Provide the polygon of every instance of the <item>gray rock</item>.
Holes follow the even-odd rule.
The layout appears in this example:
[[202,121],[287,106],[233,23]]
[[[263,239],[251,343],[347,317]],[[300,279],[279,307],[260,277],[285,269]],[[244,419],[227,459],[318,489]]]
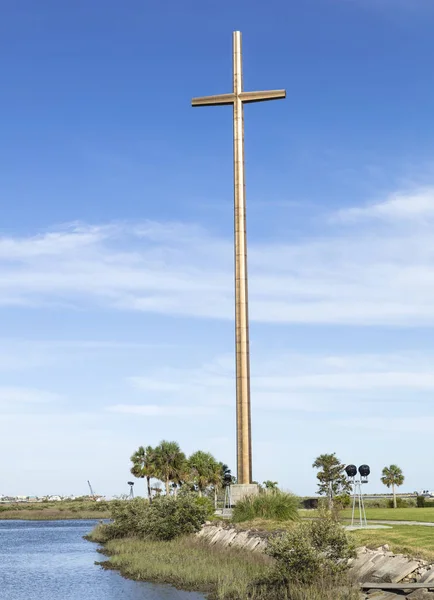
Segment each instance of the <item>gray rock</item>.
[[258,544],[260,544],[262,540],[259,538],[255,536],[253,537],[251,537],[244,546],[244,549],[250,551],[254,551],[254,550]]
[[414,591],[407,596],[408,599],[415,600],[434,600],[434,593],[424,589],[419,589]]
[[242,531],[237,534],[234,538],[231,545],[233,547],[237,547],[241,548],[244,547],[247,542],[248,542],[249,538],[248,532],[244,531]]
[[[356,574],[357,580],[362,583],[367,582],[383,581],[382,576],[383,571],[388,570],[391,559],[388,555],[376,555],[374,559],[365,564],[363,568]],[[371,564],[371,568],[369,568],[369,563]]]
[[264,540],[260,540],[260,541],[253,551],[256,552],[265,552],[265,551],[267,547],[267,542]]
[[373,593],[368,595],[367,598],[370,600],[403,600],[403,596],[402,595],[398,595],[392,592],[390,592],[379,590],[375,590]]
[[214,537],[210,542],[211,545],[214,544],[225,547],[229,545],[232,541],[236,535],[237,533],[235,529],[226,529],[228,530],[223,530],[220,534]]
[[432,567],[431,569],[426,571],[419,580],[419,582],[423,583],[427,583],[434,582],[434,570]]
[[383,562],[379,566],[372,575],[372,581],[381,581],[393,583],[398,583],[417,569],[419,565],[416,561],[409,560],[401,555],[397,555],[393,557],[389,557]]

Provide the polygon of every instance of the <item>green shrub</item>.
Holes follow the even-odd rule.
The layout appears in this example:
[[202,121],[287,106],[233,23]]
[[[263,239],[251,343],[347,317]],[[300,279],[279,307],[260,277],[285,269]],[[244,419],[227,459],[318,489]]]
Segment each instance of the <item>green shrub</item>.
[[179,498],[170,496],[155,498],[151,505],[146,499],[138,498],[132,500],[116,501],[111,503],[111,514],[113,522],[103,527],[104,530],[102,534],[107,540],[132,536],[157,540],[170,540],[179,536],[197,532],[213,512],[212,502],[206,498],[199,498],[194,495],[186,495]]
[[169,496],[164,496],[154,502],[148,508],[146,517],[141,521],[141,532],[144,537],[148,537],[155,540],[170,540],[180,536],[197,532],[213,512],[213,507],[211,501],[207,498],[198,498],[195,496],[188,496],[177,499]]
[[250,495],[237,502],[233,510],[233,522],[242,522],[257,519],[268,519],[280,521],[296,520],[298,516],[299,499],[294,495],[276,490],[267,492],[263,491],[256,495]]
[[[415,507],[417,502],[413,499],[404,499],[400,497],[396,497],[396,502],[397,508],[406,508]],[[389,499],[388,502],[388,508],[392,508],[394,507],[393,500],[394,499]]]
[[340,508],[344,509],[349,507],[351,503],[351,496],[348,494],[343,494],[335,497],[334,500],[335,504]]
[[311,584],[323,579],[329,579],[341,575],[347,568],[347,562],[354,554],[354,547],[341,525],[329,514],[311,522],[298,523],[289,531],[270,539],[266,553],[276,560],[275,565],[270,573],[269,582],[273,585],[279,584],[286,585],[292,582]]
[[425,496],[419,495],[417,497],[417,507],[422,508],[424,508],[426,504]]
[[364,504],[365,508],[388,508],[388,499],[386,498],[376,498],[374,499],[364,499]]

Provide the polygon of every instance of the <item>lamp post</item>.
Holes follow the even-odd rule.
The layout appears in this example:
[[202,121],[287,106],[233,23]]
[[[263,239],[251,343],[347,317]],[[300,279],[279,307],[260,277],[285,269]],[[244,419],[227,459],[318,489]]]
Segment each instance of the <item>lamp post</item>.
[[[355,517],[356,498],[358,500],[359,510],[359,527],[367,527],[367,521],[362,492],[362,484],[368,483],[368,477],[370,473],[370,467],[364,463],[357,469],[356,465],[351,464],[346,466],[345,471],[353,486],[353,493],[352,516],[351,527],[355,527],[354,517]],[[357,474],[358,472],[361,478],[356,479]]]

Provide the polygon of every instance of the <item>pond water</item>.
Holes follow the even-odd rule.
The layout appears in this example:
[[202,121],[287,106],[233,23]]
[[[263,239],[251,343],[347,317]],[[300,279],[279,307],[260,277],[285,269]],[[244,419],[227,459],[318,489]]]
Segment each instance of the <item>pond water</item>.
[[96,550],[97,546],[81,538],[95,526],[95,521],[0,521],[0,600],[204,600],[202,594],[183,592],[170,587],[126,580],[114,571],[107,571],[93,563],[104,559]]

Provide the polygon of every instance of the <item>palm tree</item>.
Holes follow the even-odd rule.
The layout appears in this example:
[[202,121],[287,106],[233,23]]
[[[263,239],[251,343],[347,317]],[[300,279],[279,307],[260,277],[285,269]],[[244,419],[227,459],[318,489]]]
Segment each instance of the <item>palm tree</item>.
[[395,490],[395,486],[401,486],[405,479],[401,469],[396,465],[391,465],[388,467],[384,467],[382,471],[382,475],[381,479],[382,483],[388,487],[388,488],[392,487],[393,497],[393,504],[394,508],[397,508],[396,495]]
[[190,456],[188,462],[191,473],[191,478],[198,490],[200,497],[208,486],[212,485],[216,480],[221,478],[221,466],[217,462],[211,453],[205,452],[199,450]]
[[184,484],[190,482],[191,475],[187,459],[186,459],[180,468],[179,468],[173,481],[172,486],[173,492],[175,497],[177,496],[178,490]]
[[269,480],[267,480],[263,482],[263,484],[266,490],[278,490],[278,482],[276,482]]
[[178,442],[171,442],[164,440],[155,448],[155,458],[156,476],[165,483],[166,495],[170,495],[170,482],[174,481],[179,482],[185,469],[186,458],[184,453],[180,449]]
[[146,447],[140,446],[136,452],[132,455],[130,459],[133,464],[130,471],[136,478],[146,478],[148,501],[152,503],[151,479],[156,476],[155,451],[151,446]]
[[213,486],[214,496],[214,506],[217,510],[218,496],[218,492],[223,486],[225,474],[229,473],[230,476],[230,470],[228,466],[220,462],[214,461],[211,465],[211,470],[210,474],[209,483]]

